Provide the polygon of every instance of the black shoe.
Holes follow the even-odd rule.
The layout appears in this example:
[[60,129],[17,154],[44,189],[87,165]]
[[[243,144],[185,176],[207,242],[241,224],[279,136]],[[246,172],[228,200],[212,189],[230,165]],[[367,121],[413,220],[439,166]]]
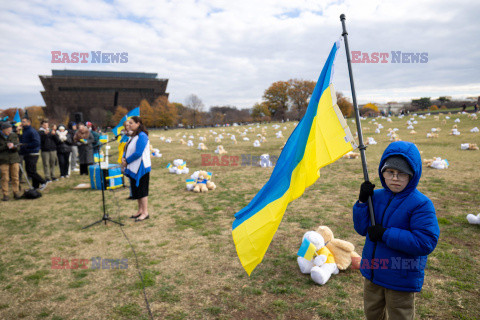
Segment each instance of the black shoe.
[[135,219],[137,219],[141,214],[137,215],[136,216],[134,215],[130,216],[130,218]]
[[23,195],[19,194],[20,195],[14,194],[14,199],[17,200],[21,199],[23,197],[21,196]]
[[4,195],[2,199],[2,201],[9,201],[9,197],[6,195]]
[[149,219],[149,215],[147,216],[146,217],[142,219],[137,218],[136,217],[135,222],[137,222],[143,221]]

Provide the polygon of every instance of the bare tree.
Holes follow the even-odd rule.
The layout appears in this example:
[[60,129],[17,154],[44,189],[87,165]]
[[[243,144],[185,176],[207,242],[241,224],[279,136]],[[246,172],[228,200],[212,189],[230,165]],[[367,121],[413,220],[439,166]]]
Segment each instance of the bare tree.
[[186,102],[187,103],[185,103],[187,107],[193,110],[193,125],[195,128],[196,124],[196,119],[197,113],[202,112],[204,107],[204,105],[202,101],[197,95],[193,94],[192,94],[187,97]]

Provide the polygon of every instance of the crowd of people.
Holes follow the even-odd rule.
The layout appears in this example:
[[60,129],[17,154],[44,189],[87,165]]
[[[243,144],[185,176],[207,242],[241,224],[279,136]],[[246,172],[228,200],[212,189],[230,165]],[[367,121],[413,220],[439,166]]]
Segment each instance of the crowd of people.
[[[30,179],[33,188],[42,191],[52,182],[61,179],[68,179],[73,171],[88,175],[88,166],[94,164],[94,153],[99,151],[100,141],[100,134],[91,122],[79,123],[70,122],[68,126],[51,124],[47,119],[42,120],[38,130],[32,127],[31,120],[25,116],[17,127],[8,122],[2,122],[0,128],[0,164],[2,195],[2,201],[8,201],[11,197],[8,184],[11,184],[14,199],[21,199],[20,183],[22,179],[21,172],[24,167],[26,176]],[[37,161],[41,158],[43,169],[43,176],[37,172]]]
[[[38,130],[32,127],[31,120],[25,116],[17,127],[8,122],[0,122],[0,164],[2,197],[2,201],[9,201],[11,197],[9,187],[11,185],[14,200],[22,198],[20,183],[21,177],[20,173],[25,171],[26,179],[31,179],[33,189],[43,191],[52,182],[61,179],[68,179],[72,172],[78,171],[80,175],[89,175],[89,166],[94,164],[94,154],[99,153],[101,145],[100,138],[100,133],[96,126],[90,122],[78,123],[70,122],[68,126],[51,124],[46,119],[42,121]],[[148,206],[149,180],[151,168],[150,151],[148,132],[140,117],[134,116],[125,122],[123,131],[125,146],[119,157],[121,163],[122,171],[130,181],[130,199],[138,200],[138,212],[130,217],[137,221],[149,219]],[[42,158],[43,176],[37,172],[37,161]]]

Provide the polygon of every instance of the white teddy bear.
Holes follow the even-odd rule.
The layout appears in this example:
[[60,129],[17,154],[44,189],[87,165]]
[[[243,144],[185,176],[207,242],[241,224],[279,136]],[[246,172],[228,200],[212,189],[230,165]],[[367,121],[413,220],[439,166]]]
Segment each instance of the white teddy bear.
[[310,274],[313,281],[318,284],[323,285],[329,280],[332,274],[338,274],[339,270],[335,262],[333,255],[325,245],[324,239],[321,234],[315,231],[309,231],[304,234],[302,241],[306,239],[315,247],[316,256],[310,260],[305,259],[304,257],[298,256],[297,261],[301,272],[305,274]]
[[176,159],[173,162],[173,166],[171,166],[170,162],[167,166],[168,169],[170,173],[179,174],[188,174],[189,172],[189,168],[186,167],[186,162],[181,159]]
[[260,157],[260,161],[259,163],[261,167],[272,167],[273,165],[271,160],[269,154],[262,154]]
[[480,214],[479,214],[476,216],[472,214],[468,214],[466,218],[467,218],[468,222],[471,224],[480,224]]

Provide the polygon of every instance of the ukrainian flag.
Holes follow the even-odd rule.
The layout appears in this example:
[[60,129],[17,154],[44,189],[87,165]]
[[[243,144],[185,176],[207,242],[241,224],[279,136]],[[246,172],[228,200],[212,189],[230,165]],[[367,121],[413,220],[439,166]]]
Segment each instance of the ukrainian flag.
[[319,169],[337,160],[343,155],[356,147],[353,137],[340,110],[336,104],[336,96],[331,81],[335,57],[341,41],[337,41],[334,45],[324,66],[317,83],[304,116],[291,135],[285,145],[269,180],[246,207],[235,214],[235,220],[232,226],[232,235],[241,264],[249,275],[262,260],[282,219],[287,206],[292,201],[301,196],[307,187],[311,186],[320,176]]
[[19,126],[21,124],[21,120],[19,112],[19,108],[18,110],[17,108],[16,113],[13,119],[14,123],[15,126]]
[[100,143],[107,143],[108,141],[108,135],[100,135],[99,139]]
[[313,258],[316,251],[316,247],[306,238],[305,238],[302,243],[297,254],[299,256],[305,258],[305,259],[310,261]]
[[140,116],[140,109],[141,108],[137,107],[128,112],[120,121],[118,125],[112,129],[112,131],[115,137],[119,136],[122,129],[123,131],[124,127],[124,125],[123,127],[124,122],[134,116]]
[[121,161],[123,156],[125,147],[127,142],[129,141],[130,137],[125,134],[126,135],[120,136],[120,139],[118,149],[118,159],[117,161],[120,165],[122,161]]
[[104,156],[103,154],[95,153],[94,154],[94,162],[96,163],[105,161],[104,160]]

